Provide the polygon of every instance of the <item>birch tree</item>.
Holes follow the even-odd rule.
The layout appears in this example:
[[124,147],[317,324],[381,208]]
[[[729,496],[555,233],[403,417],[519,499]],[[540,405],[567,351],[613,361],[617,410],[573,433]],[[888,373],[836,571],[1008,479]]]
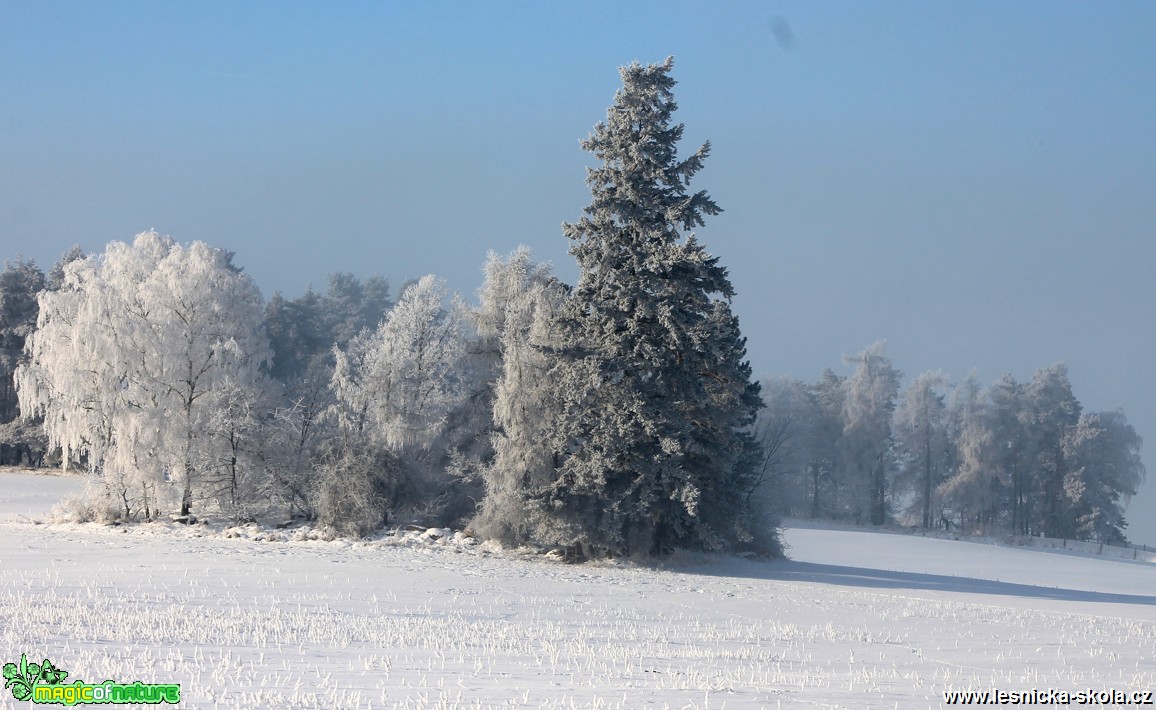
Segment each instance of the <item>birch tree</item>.
[[886,522],[888,516],[887,499],[887,474],[889,469],[892,438],[891,422],[899,386],[900,374],[884,354],[885,344],[879,340],[857,355],[846,360],[856,366],[856,372],[848,379],[844,410],[844,433],[850,464],[855,476],[856,519],[867,513],[871,522],[877,526]]
[[50,442],[63,448],[66,463],[74,456],[84,457],[93,470],[116,481],[127,516],[137,504],[147,515],[159,502],[152,496],[157,487],[170,481],[179,485],[180,514],[187,516],[192,510],[211,438],[207,434],[226,382],[241,388],[257,387],[270,353],[262,325],[262,299],[255,283],[232,264],[232,253],[195,242],[186,248],[154,232],[144,232],[130,245],[113,241],[101,255],[73,262],[65,268],[62,288],[42,293],[37,330],[28,344],[29,362],[16,377],[22,411],[43,416]]
[[360,431],[378,439],[394,453],[418,455],[440,431],[450,413],[460,402],[464,392],[463,382],[458,369],[464,353],[465,320],[464,309],[459,303],[448,309],[443,305],[449,294],[445,282],[428,274],[403,292],[397,304],[375,331],[365,331],[352,339],[345,350],[335,350],[336,364],[332,386],[339,402],[342,425],[347,430]]
[[948,476],[938,488],[946,507],[955,512],[957,522],[969,532],[975,531],[985,535],[997,521],[1001,513],[1000,505],[1006,503],[1007,480],[1001,460],[1002,456],[994,408],[987,395],[977,382],[973,374],[953,389],[948,415],[950,451],[953,463]]
[[915,502],[921,513],[923,529],[932,527],[932,513],[934,493],[945,476],[947,446],[945,401],[943,391],[947,385],[946,377],[938,372],[925,372],[918,376],[904,392],[895,411],[893,426],[902,473],[909,482],[914,484]]

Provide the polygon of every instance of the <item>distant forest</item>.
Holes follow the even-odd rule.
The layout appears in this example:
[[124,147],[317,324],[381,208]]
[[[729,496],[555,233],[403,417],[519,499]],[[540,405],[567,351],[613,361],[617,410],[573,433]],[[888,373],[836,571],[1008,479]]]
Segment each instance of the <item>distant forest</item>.
[[1144,479],[1139,437],[1121,412],[1082,412],[1062,364],[1041,369],[1026,384],[1007,377],[985,389],[971,378],[952,387],[939,373],[923,373],[905,388],[879,343],[848,359],[852,375],[826,371],[817,383],[753,379],[731,300],[736,295],[725,270],[691,232],[721,208],[688,185],[709,156],[709,143],[679,159],[671,60],[622,68],[623,87],[583,147],[601,162],[587,177],[592,201],[564,231],[580,270],[577,284],[563,284],[525,248],[488,258],[476,300],[468,303],[432,274],[406,283],[394,295],[384,279],[331,273],[325,291],[267,300],[226,250],[146,232],[90,256],[73,247],[47,272],[17,256],[0,274],[0,463],[57,463],[88,472],[88,492],[66,506],[71,520],[103,521],[220,516],[239,521],[305,519],[355,537],[394,524],[460,527],[505,544],[563,547],[570,558],[659,555],[681,548],[778,555],[777,524],[782,515],[1119,542],[1125,539],[1124,505]]
[[1124,507],[1145,479],[1140,455],[1142,441],[1121,411],[1085,412],[1072,391],[1066,366],[1061,363],[1039,369],[1029,382],[1018,382],[1009,374],[985,388],[972,376],[953,386],[940,371],[923,372],[901,390],[901,377],[886,356],[881,342],[846,360],[855,370],[847,377],[826,369],[815,383],[780,378],[763,382],[762,395],[766,404],[756,428],[764,451],[762,468],[780,512],[795,516],[879,523],[894,520],[910,525],[979,534],[1020,534],[1115,543],[1126,541]]

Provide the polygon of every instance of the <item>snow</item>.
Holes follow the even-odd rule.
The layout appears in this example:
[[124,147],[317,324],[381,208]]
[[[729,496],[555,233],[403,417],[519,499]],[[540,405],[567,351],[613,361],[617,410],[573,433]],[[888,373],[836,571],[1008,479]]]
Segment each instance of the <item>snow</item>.
[[182,684],[182,707],[397,708],[475,707],[736,708],[767,707],[940,707],[944,689],[1036,688],[1148,690],[1156,678],[1156,566],[916,536],[796,525],[786,532],[792,560],[770,563],[692,554],[654,568],[614,563],[567,565],[530,552],[503,552],[450,531],[359,541],[310,539],[298,532],[242,527],[225,532],[203,525],[39,525],[57,496],[79,487],[78,479],[0,472],[0,661],[49,658],[73,680]]
[[44,518],[56,502],[69,493],[79,492],[83,487],[83,480],[77,477],[51,474],[41,469],[22,470],[18,469],[0,470],[0,522],[23,520],[30,523],[33,518]]

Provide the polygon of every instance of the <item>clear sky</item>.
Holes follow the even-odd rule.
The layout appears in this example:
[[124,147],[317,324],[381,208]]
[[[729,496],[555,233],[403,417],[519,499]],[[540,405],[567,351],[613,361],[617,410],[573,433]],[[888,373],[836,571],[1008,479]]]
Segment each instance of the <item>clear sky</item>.
[[974,368],[985,384],[1008,372],[1026,381],[1039,366],[1067,361],[1076,394],[1089,411],[1121,407],[1149,443],[1145,458],[1154,479],[1129,509],[1132,539],[1156,544],[1156,280],[1156,2],[581,2],[341,2],[0,2],[0,258],[22,254],[47,267],[73,242],[92,252],[147,229],[231,249],[267,295],[278,289],[292,298],[333,271],[386,275],[393,283],[434,271],[468,296],[478,287],[485,252],[528,244],[569,282],[577,275],[559,225],[578,218],[588,199],[580,140],[603,116],[619,84],[618,65],[674,57],[685,154],[709,138],[714,152],[692,187],[707,190],[724,209],[698,235],[730,267],[754,371],[811,380],[878,338],[908,377],[938,367],[958,382]]

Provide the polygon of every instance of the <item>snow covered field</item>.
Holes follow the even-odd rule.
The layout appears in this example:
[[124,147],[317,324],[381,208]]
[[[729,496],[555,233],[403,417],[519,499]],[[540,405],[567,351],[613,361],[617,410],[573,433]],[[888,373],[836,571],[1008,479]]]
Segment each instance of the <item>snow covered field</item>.
[[[238,530],[231,539],[196,526],[145,525],[125,527],[36,525],[57,497],[77,486],[75,479],[0,472],[0,662],[49,658],[73,680],[182,684],[182,708],[405,708],[466,707],[745,708],[772,707],[920,708],[941,706],[944,689],[1156,689],[1156,566],[895,534],[799,527],[787,530],[791,561],[760,563],[731,558],[686,558],[657,570],[611,564],[573,566],[526,555],[493,552],[460,540],[288,541],[283,531]],[[15,704],[6,690],[0,705]]]

